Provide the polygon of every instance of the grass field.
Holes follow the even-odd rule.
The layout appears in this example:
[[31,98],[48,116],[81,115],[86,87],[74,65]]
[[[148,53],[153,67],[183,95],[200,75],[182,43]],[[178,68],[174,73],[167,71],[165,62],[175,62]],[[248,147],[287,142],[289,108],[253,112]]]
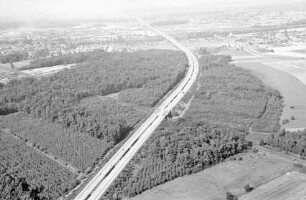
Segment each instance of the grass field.
[[10,76],[14,74],[15,72],[14,70],[9,67],[4,66],[3,64],[0,64],[0,79],[2,79]]
[[[17,69],[23,66],[25,66],[29,64],[30,62],[30,60],[24,60],[22,61],[15,62],[13,63],[15,68],[16,69]],[[7,64],[1,64],[4,66],[10,68],[10,66],[11,68],[10,63],[5,63]]]
[[[15,62],[13,63],[16,70],[17,69],[19,68],[30,64],[31,60],[23,60],[21,61]],[[5,65],[6,67],[10,67],[10,63],[5,63],[7,64],[2,64]]]
[[[304,84],[295,77],[287,73],[259,63],[253,62],[255,63],[242,63],[236,64],[242,67],[253,71],[255,75],[262,79],[265,83],[275,88],[280,91],[280,92],[284,98],[284,106],[282,115],[281,120],[286,119],[290,119],[289,123],[283,125],[284,128],[302,128],[306,127],[306,85]],[[295,117],[295,120],[291,120],[290,121],[291,115]],[[292,105],[295,108],[291,108]]]
[[306,54],[304,53],[293,52],[292,50],[292,52],[288,51],[289,52],[280,51],[279,52],[267,53],[271,55],[282,56],[287,56],[295,58],[305,58],[306,56]]
[[237,48],[229,47],[224,47],[226,48],[222,48],[217,54],[222,55],[231,55],[233,57],[248,56],[249,56],[253,55],[243,50],[238,50]]
[[306,49],[300,49],[298,50],[294,50],[294,52],[301,53],[302,53],[306,54]]
[[306,64],[305,62],[303,66],[299,66],[289,63],[291,62],[282,61],[278,61],[280,62],[263,62],[263,64],[274,68],[285,72],[297,78],[306,85],[306,67],[305,69]]
[[289,61],[285,62],[285,63],[293,65],[296,67],[302,68],[306,68],[306,61],[302,59],[301,60],[297,60]]
[[273,199],[282,200],[301,200],[306,199],[306,175],[296,172],[292,172],[284,175],[268,183],[257,188],[253,191],[239,198],[239,200],[269,200]]
[[15,71],[10,68],[11,67],[6,67],[4,64],[0,64],[0,73],[11,73],[9,72],[13,73]]
[[0,64],[0,83],[4,83],[4,84],[8,82],[9,82],[10,79],[13,79],[18,77],[25,76],[23,75],[17,71],[3,64]]
[[226,192],[229,191],[236,195],[240,195],[245,194],[244,187],[247,183],[255,187],[263,184],[280,176],[293,169],[293,165],[291,163],[284,160],[275,155],[265,155],[260,152],[256,153],[247,152],[249,153],[244,153],[237,156],[243,159],[239,161],[233,161],[229,160],[195,174],[179,178],[172,181],[156,187],[129,200],[211,200],[222,200],[226,199]]
[[264,48],[256,48],[256,52],[257,51],[260,53],[265,53],[272,52],[268,49]]

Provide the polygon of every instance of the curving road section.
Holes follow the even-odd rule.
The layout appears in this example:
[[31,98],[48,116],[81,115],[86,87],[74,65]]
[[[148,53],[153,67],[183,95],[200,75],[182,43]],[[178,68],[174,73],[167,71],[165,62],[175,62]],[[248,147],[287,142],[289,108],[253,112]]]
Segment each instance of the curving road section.
[[169,41],[175,46],[186,54],[189,64],[189,68],[187,73],[184,78],[180,84],[166,99],[155,111],[138,129],[122,146],[108,162],[104,166],[76,197],[75,200],[99,200],[106,191],[111,184],[116,178],[135,154],[163,120],[167,114],[171,111],[183,97],[185,93],[189,90],[195,81],[198,75],[199,71],[199,65],[196,56],[187,48],[165,33],[147,24],[139,18],[138,20],[139,22],[162,36]]

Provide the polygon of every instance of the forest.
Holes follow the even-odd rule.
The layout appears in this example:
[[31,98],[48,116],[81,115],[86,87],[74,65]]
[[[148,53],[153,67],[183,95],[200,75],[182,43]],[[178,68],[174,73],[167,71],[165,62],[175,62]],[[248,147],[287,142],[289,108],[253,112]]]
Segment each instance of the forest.
[[[0,98],[0,114],[8,114],[14,112],[23,112],[33,117],[38,118],[54,123],[58,123],[74,130],[86,133],[96,138],[106,141],[109,147],[111,148],[124,137],[134,124],[128,124],[121,120],[104,114],[98,109],[90,109],[86,106],[81,104],[82,100],[96,95],[104,96],[110,94],[132,89],[147,90],[151,91],[150,93],[146,92],[141,95],[136,95],[131,99],[140,104],[154,106],[165,93],[171,89],[182,76],[186,66],[186,60],[185,55],[176,51],[160,50],[152,50],[150,51],[142,51],[131,53],[112,53],[100,52],[91,56],[91,58],[78,66],[41,79],[27,78],[12,81],[7,84],[1,89]],[[126,95],[121,98],[124,100]]]
[[9,129],[11,133],[16,136],[22,141],[31,143],[35,147],[39,149],[39,150],[48,154],[50,153],[55,156],[62,159],[83,172],[95,164],[96,160],[99,160],[108,150],[106,143],[102,141],[76,131],[66,128],[64,128],[60,125],[42,121],[31,117],[23,113],[16,113],[0,118],[0,128]]
[[[38,187],[34,187],[29,184],[25,179],[26,178],[15,177],[9,174],[4,173],[0,173],[0,193],[2,198],[0,199],[6,200],[17,199],[21,197],[26,200],[29,199],[37,199],[35,200],[45,199],[40,197],[40,195],[41,189]],[[3,167],[5,166],[1,166],[2,169],[6,170],[8,170]]]
[[[199,172],[249,148],[251,144],[244,139],[248,132],[249,128],[253,123],[261,120],[262,116],[266,115],[272,118],[268,122],[262,125],[265,129],[276,129],[279,127],[276,121],[280,116],[279,108],[266,103],[268,99],[272,97],[279,100],[275,103],[282,104],[282,99],[276,91],[266,86],[257,78],[248,71],[230,64],[231,59],[229,56],[215,55],[204,55],[199,60],[201,74],[192,90],[194,93],[194,97],[190,106],[185,115],[176,121],[172,120],[167,120],[163,122],[155,132],[142,147],[104,195],[104,199],[121,199],[127,197],[132,197],[152,188],[153,187],[167,182],[179,177]],[[271,110],[271,112],[263,113],[264,110]],[[272,115],[271,113],[277,113],[277,116]],[[189,100],[191,94],[187,93]]]
[[195,98],[186,115],[186,117],[194,118],[203,120],[211,124],[235,128],[247,129],[251,126],[254,131],[271,132],[277,132],[280,128],[279,122],[281,113],[282,111],[283,99],[279,92],[269,87],[264,85],[262,81],[253,75],[248,71],[230,64],[229,63],[231,59],[229,56],[213,55],[208,55],[206,56],[202,56],[199,61],[202,72],[198,82],[200,86],[195,94]]
[[4,64],[9,63],[17,62],[23,60],[28,59],[28,55],[29,56],[27,52],[15,52],[13,53],[12,53],[4,55],[0,55],[0,63]]
[[296,154],[300,156],[305,159],[306,157],[306,128],[302,131],[296,131],[292,132],[286,131],[283,129],[277,133],[273,133],[268,137],[264,143],[270,146],[281,149],[282,150]]
[[[22,141],[29,142],[44,152],[49,153],[62,159],[81,171],[86,172],[96,165],[98,161],[103,157],[110,148],[106,141],[102,140],[98,140],[91,136],[72,129],[63,127],[59,124],[43,121],[32,117],[24,113],[16,113],[7,115],[0,118],[0,128],[8,129]],[[115,119],[127,127],[132,127],[142,119],[146,118],[147,114],[141,113],[133,108],[121,105],[110,99],[103,99],[95,97],[87,98],[81,101],[81,104],[90,110],[95,109],[97,113],[101,114],[100,118],[103,118],[102,115]],[[94,123],[89,121],[89,123]]]
[[[118,53],[96,52],[74,67],[42,79],[26,78],[12,81],[0,88],[0,126],[11,130],[21,141],[35,143],[41,151],[49,152],[63,159],[84,172],[94,164],[110,149],[126,137],[135,125],[147,116],[131,107],[124,106],[105,96],[118,93],[119,101],[145,106],[152,107],[182,78],[187,66],[187,61],[183,53],[166,50],[152,50],[129,53]],[[168,120],[164,121],[116,180],[105,195],[106,199],[118,199],[135,196],[155,186],[172,180],[176,178],[201,171],[247,149],[250,144],[244,139],[250,127],[256,130],[277,132],[279,128],[279,119],[282,107],[282,98],[278,92],[265,86],[261,81],[247,71],[230,64],[231,58],[227,56],[215,55],[204,55],[199,59],[201,74],[196,83],[200,87],[193,87],[193,100],[185,116],[177,121]],[[9,171],[16,166],[20,169],[14,184],[24,181],[41,197],[46,198],[60,196],[77,184],[75,175],[45,157],[10,135],[1,133],[1,163],[6,163],[1,167],[2,175],[10,178],[14,172]],[[28,195],[32,192],[21,190],[17,191]],[[48,184],[48,188],[41,188]],[[90,149],[86,148],[90,143]],[[32,169],[36,171],[27,172]]]
[[[73,187],[76,180],[76,175],[64,168],[60,166],[55,162],[45,157],[30,147],[12,137],[11,135],[6,133],[0,129],[0,153],[1,151],[0,160],[0,191],[1,199],[19,199],[21,194],[30,197],[37,196],[37,199],[56,199]],[[35,198],[27,198],[31,200]]]
[[[183,76],[187,66],[187,61],[185,55],[177,51],[161,50],[151,50],[128,53],[109,53],[100,51],[92,54],[74,67],[46,77],[38,78],[26,78],[13,80],[4,85],[0,85],[0,130],[9,129],[11,133],[1,133],[0,155],[1,163],[1,176],[6,176],[10,184],[6,183],[2,190],[9,198],[13,198],[14,192],[5,193],[17,184],[30,185],[29,191],[18,188],[18,194],[31,195],[32,190],[38,194],[39,198],[56,199],[78,184],[75,174],[46,157],[42,153],[51,154],[65,161],[85,174],[91,171],[100,159],[120,141],[127,137],[133,127],[147,117],[147,113],[141,112],[130,106],[124,106],[124,99],[137,105],[154,106]],[[110,99],[106,95],[119,93],[118,100]],[[125,90],[136,93],[143,91],[142,95],[129,96]],[[12,169],[18,169],[19,173],[12,172]]]
[[207,125],[202,122],[192,122],[182,120],[182,121],[166,123],[162,124],[141,150],[137,154],[133,161],[135,168],[129,164],[119,177],[113,184],[110,190],[104,196],[105,199],[119,199],[125,196],[132,197],[156,186],[175,179],[179,177],[199,172],[224,160],[230,156],[237,154],[248,148],[248,144],[244,137],[246,133],[242,131],[220,128],[221,127]]

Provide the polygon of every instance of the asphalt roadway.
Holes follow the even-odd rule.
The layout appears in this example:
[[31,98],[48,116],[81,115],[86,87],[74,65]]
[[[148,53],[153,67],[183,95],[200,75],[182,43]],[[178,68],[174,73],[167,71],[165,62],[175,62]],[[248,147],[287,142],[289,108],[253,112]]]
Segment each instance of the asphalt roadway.
[[191,87],[194,83],[199,73],[199,66],[198,61],[195,55],[187,48],[165,33],[147,24],[140,19],[136,19],[144,26],[150,27],[149,28],[162,36],[170,42],[177,48],[185,53],[188,59],[189,65],[188,71],[184,78],[176,88],[164,101],[155,111],[135,132],[122,146],[115,154],[94,177],[84,188],[77,196],[74,200],[99,200],[108,188],[136,153],[159,125],[163,121],[165,117],[177,104]]

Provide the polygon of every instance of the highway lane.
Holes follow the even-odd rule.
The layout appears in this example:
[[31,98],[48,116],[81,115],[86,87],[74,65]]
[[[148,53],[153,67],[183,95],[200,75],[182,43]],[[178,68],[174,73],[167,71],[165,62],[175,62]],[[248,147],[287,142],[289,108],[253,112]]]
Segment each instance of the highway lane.
[[104,166],[97,174],[84,188],[78,195],[75,199],[78,200],[96,200],[100,199],[103,194],[128,163],[135,154],[141,147],[167,115],[183,97],[193,84],[198,76],[199,68],[197,59],[193,53],[188,49],[182,45],[173,38],[162,32],[146,24],[141,20],[139,20],[141,23],[161,35],[185,53],[188,59],[189,64],[189,68],[187,73],[184,78],[180,84],[155,111],[122,146],[108,162]]

